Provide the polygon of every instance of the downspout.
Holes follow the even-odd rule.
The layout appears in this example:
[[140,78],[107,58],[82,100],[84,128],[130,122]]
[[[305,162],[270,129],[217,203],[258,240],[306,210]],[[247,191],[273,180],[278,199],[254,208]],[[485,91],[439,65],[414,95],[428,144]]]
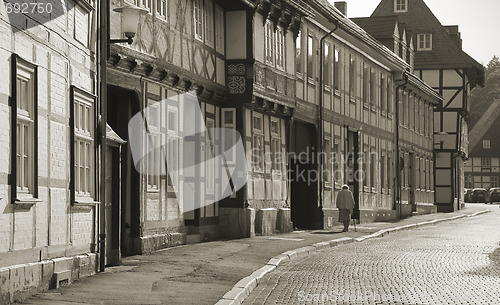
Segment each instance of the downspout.
[[323,169],[323,142],[324,138],[323,133],[323,106],[324,86],[323,71],[324,51],[323,44],[325,39],[335,32],[339,28],[339,24],[338,20],[334,20],[335,27],[329,32],[320,39],[320,59],[319,63],[320,67],[319,72],[319,116],[318,120],[319,132],[318,136],[319,138],[318,144],[319,148],[318,150],[319,154],[319,167],[320,171],[319,176],[320,181],[319,200],[319,211],[321,212],[323,208],[323,192],[324,188]]
[[404,82],[396,87],[396,91],[395,93],[396,97],[395,114],[395,143],[396,159],[395,157],[396,170],[395,181],[396,179],[395,188],[396,186],[395,193],[395,199],[394,206],[395,208],[399,207],[399,219],[403,218],[402,217],[401,194],[401,177],[400,164],[399,141],[399,92],[400,88],[405,88],[408,83],[408,76],[406,71],[402,74]]

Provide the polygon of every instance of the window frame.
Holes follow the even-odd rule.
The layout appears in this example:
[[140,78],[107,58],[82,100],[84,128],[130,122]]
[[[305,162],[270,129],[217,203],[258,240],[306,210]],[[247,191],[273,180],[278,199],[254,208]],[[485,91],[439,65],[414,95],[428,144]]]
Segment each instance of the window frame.
[[408,12],[408,0],[394,0],[394,12],[397,13],[401,13]]
[[[33,199],[38,198],[38,108],[38,66],[31,63],[23,59],[18,54],[12,54],[11,59],[11,79],[16,81],[11,81],[11,111],[12,115],[11,126],[11,158],[16,161],[11,162],[11,198],[13,204],[21,199]],[[28,120],[30,121],[32,136],[31,151],[32,155],[30,167],[28,170],[32,179],[29,183],[27,191],[18,188],[18,181],[19,176],[17,162],[18,145],[21,141],[18,138],[18,130],[17,125],[21,115],[21,119],[25,119],[27,113],[29,115]],[[18,108],[19,101],[18,100],[17,81],[20,71],[29,75],[30,85],[32,94],[30,97],[31,106],[32,116],[28,111]],[[17,113],[20,110],[25,113]],[[31,191],[29,188],[31,185]]]
[[483,139],[482,142],[483,149],[491,149],[491,144],[490,140],[486,139]]
[[308,34],[307,37],[307,58],[306,63],[307,75],[308,79],[314,81],[315,77],[314,52],[314,37],[312,34]]
[[153,0],[155,4],[154,3],[155,9],[154,8],[155,14],[155,16],[163,20],[165,20],[167,19],[168,9],[168,0]]
[[303,70],[302,45],[302,31],[299,30],[297,36],[295,40],[295,70],[296,74],[300,75],[301,77],[304,72]]
[[204,42],[204,0],[194,0],[193,3],[193,25],[194,29],[193,30],[194,38],[200,42]]
[[215,48],[216,52],[218,52],[223,55],[225,55],[225,14],[224,10],[221,6],[216,3],[215,4],[214,18],[215,34]]
[[[431,33],[419,33],[421,34],[417,34],[417,51],[432,51],[433,47],[433,34]],[[421,43],[423,43],[423,46],[421,46]],[[423,41],[422,39],[423,37]]]
[[[253,111],[251,116],[252,120],[251,122],[252,128],[252,167],[254,172],[264,173],[265,167],[264,156],[265,151],[264,132],[264,118],[263,114]],[[258,150],[260,160],[259,164],[255,162],[255,151],[256,147]],[[255,125],[255,120],[256,118],[260,119],[260,126],[257,128]],[[257,148],[256,141],[257,139],[260,145]]]
[[264,48],[265,63],[269,65],[274,66],[275,62],[275,46],[275,31],[274,31],[272,22],[270,20],[266,20],[264,27]]
[[[282,171],[282,151],[281,147],[282,139],[281,123],[280,119],[271,116],[269,125],[270,133],[270,144],[272,160],[272,173],[275,174],[281,175]],[[277,128],[277,132],[273,131],[273,124],[276,124]]]
[[[79,202],[94,201],[96,200],[96,190],[97,160],[96,156],[97,150],[96,140],[97,130],[97,124],[96,120],[97,116],[96,97],[94,94],[72,85],[70,88],[70,98],[71,102],[70,113],[70,127],[71,131],[70,138],[71,145],[70,146],[70,197],[72,205]],[[77,164],[77,151],[75,148],[77,138],[91,142],[92,159],[88,163],[89,169],[88,178],[91,182],[90,190],[87,192],[83,192],[77,191],[77,174],[75,168]],[[76,125],[76,119],[75,107],[77,100],[90,106],[89,115],[92,115],[92,127],[90,128],[91,132],[80,132]]]
[[333,86],[336,93],[340,94],[341,82],[341,74],[342,76],[341,69],[341,59],[340,61],[341,55],[340,51],[341,50],[336,47],[334,47],[334,61],[333,59],[334,66],[333,71],[334,69],[334,78],[333,82],[334,84]]
[[285,42],[285,38],[286,40],[284,29],[280,26],[279,25],[276,29],[274,37],[275,37],[275,52],[274,50],[275,58],[275,62],[276,68],[280,69],[281,70],[285,70],[285,66],[286,64],[285,62],[286,58],[285,49],[286,51]]

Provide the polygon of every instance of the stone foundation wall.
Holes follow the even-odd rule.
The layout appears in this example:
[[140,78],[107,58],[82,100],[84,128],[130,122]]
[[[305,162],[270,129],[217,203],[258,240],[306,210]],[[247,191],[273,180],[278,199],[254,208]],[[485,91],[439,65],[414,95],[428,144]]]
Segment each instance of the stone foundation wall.
[[79,255],[72,257],[65,257],[52,259],[34,263],[16,265],[8,267],[0,268],[0,304],[7,304],[24,300],[33,295],[33,294],[71,284],[79,279],[94,275],[97,271],[98,267],[99,255],[92,253],[83,255]]

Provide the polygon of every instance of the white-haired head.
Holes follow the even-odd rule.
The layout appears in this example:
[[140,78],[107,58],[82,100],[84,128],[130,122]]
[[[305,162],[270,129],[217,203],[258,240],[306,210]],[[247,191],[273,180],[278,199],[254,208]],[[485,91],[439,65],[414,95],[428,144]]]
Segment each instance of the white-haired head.
[[342,189],[347,189],[348,191],[349,187],[347,184],[343,184],[345,185],[342,185]]

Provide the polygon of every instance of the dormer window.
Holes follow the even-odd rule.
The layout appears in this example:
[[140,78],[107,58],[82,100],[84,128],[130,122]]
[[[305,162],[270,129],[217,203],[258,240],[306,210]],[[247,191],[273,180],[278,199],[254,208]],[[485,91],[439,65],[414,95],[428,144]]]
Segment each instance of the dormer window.
[[407,12],[408,8],[408,0],[394,0],[394,12],[398,13]]
[[432,34],[418,34],[417,37],[417,49],[418,51],[427,50],[432,50]]

